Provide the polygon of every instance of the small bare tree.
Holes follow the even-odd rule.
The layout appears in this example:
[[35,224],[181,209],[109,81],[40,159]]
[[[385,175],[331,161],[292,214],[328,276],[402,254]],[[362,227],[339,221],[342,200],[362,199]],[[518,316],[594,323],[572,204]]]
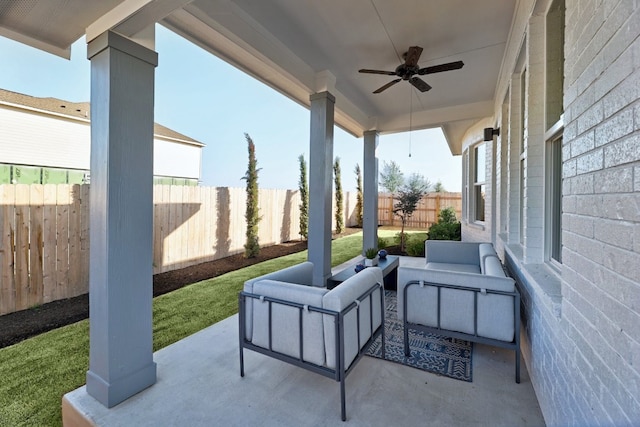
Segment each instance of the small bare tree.
[[405,249],[406,237],[404,231],[407,222],[416,209],[419,202],[429,190],[430,186],[430,182],[422,175],[413,173],[409,178],[400,188],[397,192],[395,197],[396,201],[394,205],[394,214],[400,217],[402,224],[400,236],[400,249],[403,253]]

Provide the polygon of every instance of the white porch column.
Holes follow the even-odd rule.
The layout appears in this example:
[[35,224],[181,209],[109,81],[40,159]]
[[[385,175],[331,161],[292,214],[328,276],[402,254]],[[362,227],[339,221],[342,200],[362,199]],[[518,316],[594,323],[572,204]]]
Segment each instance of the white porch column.
[[364,136],[363,181],[363,254],[369,248],[377,248],[378,240],[377,232],[378,226],[378,178],[376,151],[379,141],[379,133],[376,131],[365,131]]
[[152,333],[152,257],[154,70],[157,65],[157,53],[109,30],[91,41],[88,46],[88,57],[91,61],[91,171],[90,230],[90,362],[86,388],[88,393],[107,407],[112,407],[156,382],[156,365],[153,360]]
[[313,286],[326,287],[326,280],[331,274],[332,196],[334,107],[335,97],[327,91],[311,95],[310,140],[309,207],[308,245],[308,260],[314,264],[313,273]]

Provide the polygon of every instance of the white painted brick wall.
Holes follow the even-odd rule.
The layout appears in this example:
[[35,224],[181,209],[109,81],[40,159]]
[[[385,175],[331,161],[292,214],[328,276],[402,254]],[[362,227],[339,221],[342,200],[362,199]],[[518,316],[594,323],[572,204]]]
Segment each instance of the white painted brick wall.
[[553,425],[578,425],[582,423],[601,425],[637,425],[640,421],[640,372],[637,352],[640,346],[640,257],[637,228],[640,221],[640,188],[636,185],[640,150],[640,134],[636,121],[640,92],[640,63],[636,61],[640,31],[640,5],[632,0],[612,1],[573,1],[567,1],[565,83],[565,105],[565,141],[570,149],[564,149],[564,184],[562,323],[558,326],[566,333],[568,353],[564,355],[572,372],[563,374],[565,384],[555,384],[550,391],[557,396],[576,394],[577,399],[561,398],[555,405],[573,405],[570,415],[553,408],[544,409],[546,422]]
[[[535,5],[528,1],[520,3],[513,27],[515,32],[505,58],[510,69],[503,70],[498,97],[509,93],[508,115],[497,100],[494,115],[502,118],[502,127],[509,126],[508,146],[495,157],[500,160],[504,154],[508,159],[498,167],[498,189],[506,185],[508,198],[498,202],[507,204],[507,240],[496,242],[517,272],[523,299],[525,333],[522,346],[528,370],[547,424],[554,426],[610,425],[640,425],[640,0],[566,0],[563,160],[562,241],[561,296],[547,293],[545,277],[528,274],[530,268],[544,261],[544,101],[544,12],[552,0],[538,0]],[[526,64],[528,73],[527,116],[525,123],[525,244],[521,247],[519,234],[520,108],[519,72],[516,61],[525,30],[527,34]],[[482,232],[463,226],[463,235],[471,240],[482,237]]]

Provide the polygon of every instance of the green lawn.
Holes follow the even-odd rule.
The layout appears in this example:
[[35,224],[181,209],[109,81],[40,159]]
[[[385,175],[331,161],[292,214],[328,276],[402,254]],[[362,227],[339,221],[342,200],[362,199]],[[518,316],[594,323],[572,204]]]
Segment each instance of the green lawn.
[[[89,324],[87,320],[48,332],[0,350],[0,426],[52,426],[61,425],[60,404],[64,394],[83,385],[88,367]],[[237,295],[245,280],[305,261],[308,253],[304,251],[244,268],[212,279],[196,283],[154,299],[153,307],[154,341],[154,350],[160,349],[236,313],[237,309]],[[332,266],[338,265],[360,254],[362,246],[362,232],[332,241]]]

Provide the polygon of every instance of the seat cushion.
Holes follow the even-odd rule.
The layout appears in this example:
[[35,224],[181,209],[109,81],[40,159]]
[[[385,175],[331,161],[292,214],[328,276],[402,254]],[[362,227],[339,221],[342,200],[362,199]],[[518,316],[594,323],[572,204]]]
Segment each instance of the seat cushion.
[[464,264],[448,263],[434,262],[430,262],[426,264],[426,268],[430,270],[447,271],[457,272],[470,273],[480,274],[480,266],[473,264]]

